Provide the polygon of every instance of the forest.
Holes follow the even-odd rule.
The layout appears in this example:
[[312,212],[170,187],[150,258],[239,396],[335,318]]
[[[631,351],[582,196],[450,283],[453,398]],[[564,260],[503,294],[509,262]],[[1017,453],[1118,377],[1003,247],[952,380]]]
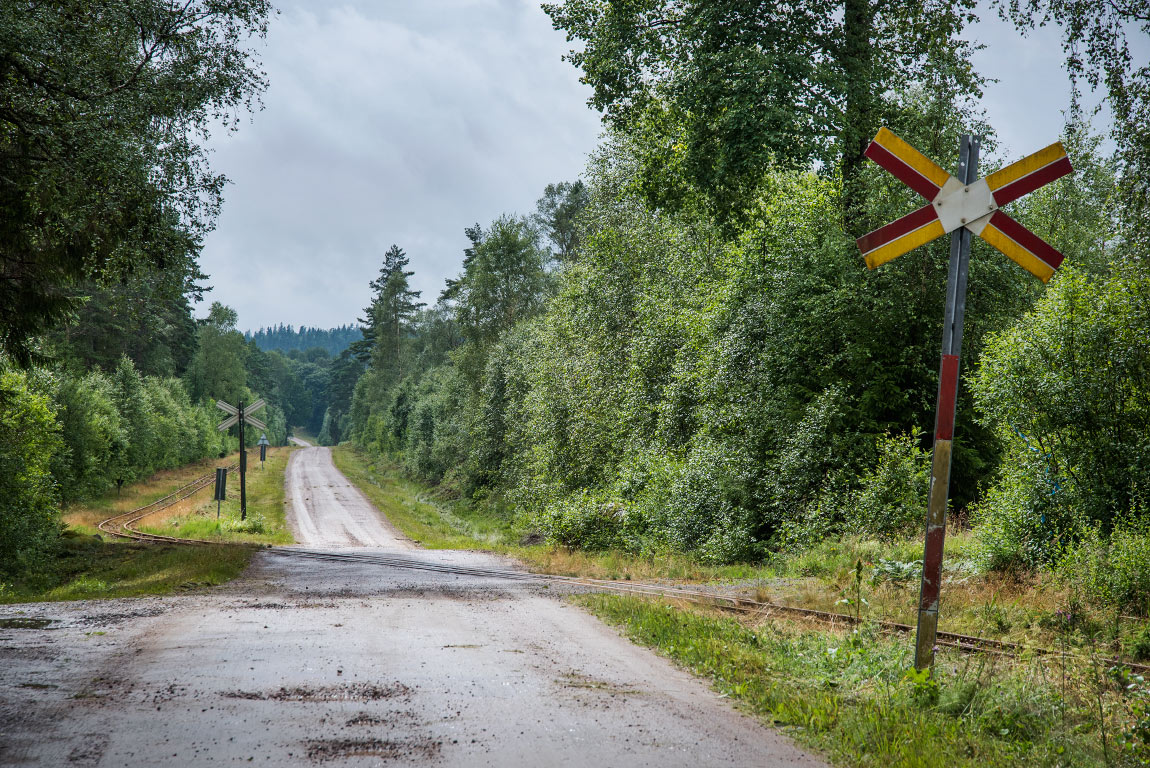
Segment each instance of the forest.
[[358,327],[350,324],[331,329],[314,328],[302,326],[297,329],[290,325],[281,324],[275,327],[261,328],[254,332],[245,332],[245,339],[255,342],[260,349],[266,351],[274,350],[285,352],[296,350],[302,352],[318,348],[322,349],[331,357],[336,356],[353,343],[362,340],[362,334]]
[[[972,257],[951,497],[953,520],[978,532],[980,568],[1007,571],[1051,567],[1082,543],[1150,542],[1150,333],[1148,71],[1134,65],[1128,35],[1144,18],[1137,8],[1087,0],[1040,0],[978,8],[971,2],[891,4],[848,0],[842,8],[726,0],[703,2],[568,0],[544,6],[603,119],[604,135],[580,179],[546,186],[534,211],[467,226],[461,271],[433,298],[411,289],[411,257],[397,244],[385,252],[359,324],[328,330],[284,325],[241,334],[235,311],[217,303],[198,321],[191,310],[210,291],[196,258],[220,210],[225,179],[211,171],[203,141],[220,120],[233,131],[268,85],[247,42],[264,36],[272,9],[265,0],[187,4],[86,0],[28,9],[4,3],[3,234],[0,238],[0,484],[0,559],[8,569],[23,567],[51,548],[61,504],[232,446],[214,431],[213,402],[268,398],[270,439],[281,444],[294,424],[326,444],[348,443],[558,546],[648,555],[677,551],[709,563],[756,562],[836,536],[903,537],[919,531],[926,497],[948,251],[944,238],[873,271],[865,269],[854,238],[911,210],[912,193],[862,155],[881,125],[948,165],[962,133],[983,137],[981,176],[1008,163],[978,105],[987,74],[973,70],[965,32],[980,12],[999,13],[1023,32],[1042,22],[1060,27],[1076,92],[1063,125],[1035,142],[1063,141],[1076,172],[1010,205],[1009,213],[1067,256],[1047,286],[977,239]],[[1086,92],[1106,98],[1106,125],[1082,103]],[[141,31],[154,45],[128,57]]]
[[[972,70],[963,31],[973,19],[973,5],[847,2],[845,18],[813,7],[726,1],[617,3],[569,0],[544,7],[574,46],[568,58],[591,88],[607,133],[579,181],[548,185],[531,215],[508,214],[467,228],[462,270],[433,298],[410,289],[411,259],[397,244],[385,253],[352,355],[364,364],[334,375],[320,437],[326,445],[348,441],[457,497],[557,546],[652,556],[678,551],[710,563],[758,562],[835,537],[901,538],[921,533],[928,486],[948,248],[945,238],[868,272],[853,240],[912,209],[912,193],[861,153],[882,125],[931,157],[953,164],[960,133],[982,136],[981,177],[1019,158],[1002,155],[977,103],[986,75]],[[972,255],[951,494],[951,522],[975,528],[979,569],[1020,573],[1057,566],[1085,546],[1122,574],[1130,607],[1145,610],[1149,593],[1138,572],[1150,549],[1150,270],[1147,265],[1148,71],[1132,67],[1125,30],[1143,17],[1121,5],[1032,1],[1000,8],[1024,31],[1042,19],[1061,25],[1075,87],[1104,89],[1113,122],[1100,128],[1077,90],[1064,124],[1034,146],[1061,140],[1076,171],[1009,206],[1010,214],[1061,251],[1067,259],[1047,286],[977,238]]]
[[237,438],[218,432],[216,401],[267,399],[268,439],[283,445],[290,423],[304,425],[311,417],[311,392],[318,388],[310,362],[260,350],[237,330],[237,313],[217,302],[197,321],[192,308],[210,289],[196,259],[219,211],[225,179],[211,171],[203,142],[212,127],[236,128],[240,115],[255,107],[266,82],[246,42],[264,35],[271,7],[262,0],[173,4],[151,0],[79,2],[0,5],[0,58],[3,62],[0,161],[0,574],[13,575],[41,568],[60,544],[62,505],[94,497],[162,470],[235,450]]

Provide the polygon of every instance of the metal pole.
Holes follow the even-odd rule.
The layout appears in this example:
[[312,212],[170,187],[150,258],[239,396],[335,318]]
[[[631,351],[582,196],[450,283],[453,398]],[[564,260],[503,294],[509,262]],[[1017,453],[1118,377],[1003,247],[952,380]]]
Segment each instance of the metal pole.
[[240,480],[241,520],[246,520],[246,454],[244,428],[245,424],[243,401],[240,401],[238,405],[240,450]]
[[[972,233],[963,226],[952,232],[946,299],[930,488],[927,514],[915,653],[915,668],[921,670],[933,667],[938,616],[953,437],[970,249]],[[980,138],[963,134],[960,138],[958,180],[966,186],[976,181]]]

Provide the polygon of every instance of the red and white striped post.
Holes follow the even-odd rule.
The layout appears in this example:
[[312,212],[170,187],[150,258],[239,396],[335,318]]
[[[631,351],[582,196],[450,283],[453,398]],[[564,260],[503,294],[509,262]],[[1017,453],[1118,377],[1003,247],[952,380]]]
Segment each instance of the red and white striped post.
[[[953,440],[968,271],[972,232],[964,226],[952,231],[945,309],[931,474],[915,650],[915,668],[922,670],[933,666],[938,617]],[[977,180],[979,139],[965,134],[961,138],[957,179],[965,186]]]

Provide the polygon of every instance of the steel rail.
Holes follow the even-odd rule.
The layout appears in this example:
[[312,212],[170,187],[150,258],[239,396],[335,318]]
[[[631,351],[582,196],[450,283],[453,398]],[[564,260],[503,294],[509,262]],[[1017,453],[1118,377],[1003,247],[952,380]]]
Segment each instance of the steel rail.
[[[144,541],[163,541],[173,543],[202,544],[207,542],[191,539],[186,539],[143,532],[131,527],[136,523],[145,518],[188,498],[214,482],[214,471],[195,479],[164,496],[148,504],[106,519],[97,524],[98,529],[113,536]],[[228,467],[229,471],[238,467],[238,463],[234,463]]]
[[[571,577],[502,569],[482,568],[424,561],[402,556],[366,553],[329,552],[287,547],[276,547],[269,550],[276,553],[330,561],[356,562],[460,575],[468,575],[522,581],[547,582],[586,587],[590,589],[677,599],[741,613],[763,615],[783,613],[833,624],[870,624],[889,634],[909,634],[915,631],[915,626],[892,621],[857,618],[851,615],[715,594],[697,590],[642,583],[625,584],[621,582],[583,577]],[[1028,653],[1043,656],[1059,656],[1062,652],[1051,649],[939,630],[936,636],[936,645],[962,651],[1011,656],[1020,656]],[[1106,657],[1104,663],[1124,666],[1139,671],[1150,672],[1150,666]]]
[[[766,616],[781,614],[832,624],[869,624],[888,634],[909,634],[915,631],[915,626],[893,621],[859,618],[853,615],[717,594],[687,588],[638,582],[628,583],[612,580],[538,573],[510,569],[488,568],[429,561],[398,554],[317,550],[297,547],[269,547],[265,551],[281,555],[335,562],[351,562],[422,571],[524,582],[560,584],[600,591],[675,599],[739,613]],[[97,527],[111,535],[143,541],[190,545],[231,544],[142,532],[132,526],[140,520],[193,495],[214,481],[214,473],[196,479],[166,496],[147,505],[102,521]],[[1057,656],[1066,654],[1052,649],[938,630],[935,644],[967,653],[979,653],[1015,657],[1030,653],[1039,656]],[[1150,665],[1107,658],[1104,663],[1122,666],[1141,672],[1150,672]]]

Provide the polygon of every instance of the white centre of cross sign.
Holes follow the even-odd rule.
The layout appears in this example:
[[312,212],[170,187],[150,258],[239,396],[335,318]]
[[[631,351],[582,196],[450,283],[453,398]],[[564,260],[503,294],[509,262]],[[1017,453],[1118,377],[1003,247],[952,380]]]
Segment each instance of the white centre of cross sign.
[[999,208],[985,178],[965,186],[952,176],[947,181],[933,201],[938,218],[947,233],[964,226],[976,235],[982,232],[994,211]]

